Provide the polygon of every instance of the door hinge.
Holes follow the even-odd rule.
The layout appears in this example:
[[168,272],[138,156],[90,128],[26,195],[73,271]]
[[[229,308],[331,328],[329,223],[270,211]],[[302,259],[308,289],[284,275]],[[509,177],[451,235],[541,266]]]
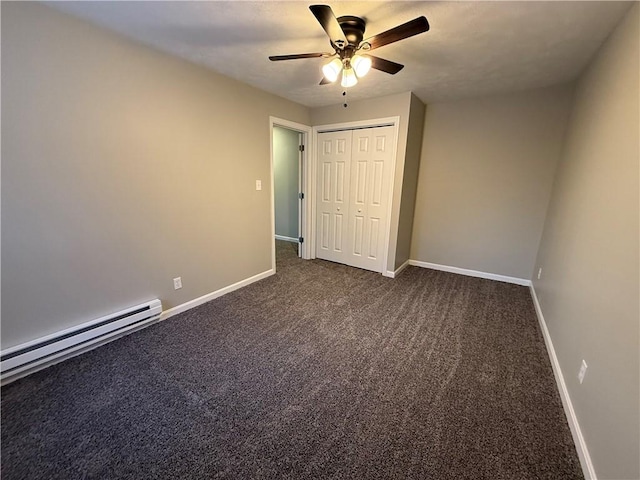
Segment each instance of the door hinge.
[[305,150],[304,145],[299,145],[299,151],[302,152]]
[[304,239],[303,237],[299,237],[298,239],[299,243],[304,243]]
[[301,200],[304,199],[304,192],[303,194],[302,192],[298,194],[298,198]]

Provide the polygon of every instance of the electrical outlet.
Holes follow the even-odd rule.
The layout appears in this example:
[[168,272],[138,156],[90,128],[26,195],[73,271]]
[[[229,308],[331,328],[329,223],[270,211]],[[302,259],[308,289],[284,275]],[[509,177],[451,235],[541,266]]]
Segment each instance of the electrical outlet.
[[256,190],[262,190],[262,184],[261,180],[256,180]]
[[177,277],[173,279],[174,287],[175,290],[180,289],[182,288],[182,284],[181,277]]
[[539,280],[541,279],[542,273],[542,267],[540,267],[538,271],[537,278]]
[[585,361],[586,360],[582,360],[581,366],[578,374],[578,378],[581,385],[582,384],[587,370],[588,366]]

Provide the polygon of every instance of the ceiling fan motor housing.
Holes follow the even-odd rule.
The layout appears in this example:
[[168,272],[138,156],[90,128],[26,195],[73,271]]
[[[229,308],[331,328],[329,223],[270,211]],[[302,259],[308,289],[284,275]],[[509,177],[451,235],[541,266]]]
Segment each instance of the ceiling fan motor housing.
[[364,37],[364,33],[366,25],[365,19],[355,16],[342,16],[337,18],[337,20],[341,27],[348,42],[348,45],[344,45],[342,48],[352,47],[354,50],[358,48]]

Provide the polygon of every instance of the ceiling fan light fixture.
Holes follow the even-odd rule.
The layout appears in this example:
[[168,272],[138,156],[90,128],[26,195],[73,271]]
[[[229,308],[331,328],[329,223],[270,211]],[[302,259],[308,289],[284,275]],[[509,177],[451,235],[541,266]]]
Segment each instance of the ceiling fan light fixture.
[[332,82],[336,81],[343,67],[342,62],[339,58],[335,58],[323,66],[322,69],[324,76],[328,81]]
[[370,57],[366,56],[358,55],[354,55],[351,60],[351,64],[358,78],[360,78],[366,75],[370,70],[372,65],[372,61]]
[[358,80],[353,68],[345,68],[343,71],[341,85],[342,87],[347,88],[351,87],[357,84]]
[[[365,34],[366,18],[346,14],[337,18],[329,5],[310,5],[309,9],[329,38],[332,53],[323,53],[319,52],[269,56],[270,61],[319,58],[332,58],[322,68],[324,76],[318,85],[324,85],[336,82],[342,72],[341,85],[346,88],[358,84],[358,78],[366,75],[371,68],[394,76],[405,66],[376,56],[367,55],[370,51],[414,36],[429,30],[430,26],[425,16],[421,16],[363,40]],[[356,55],[361,50],[365,55]]]

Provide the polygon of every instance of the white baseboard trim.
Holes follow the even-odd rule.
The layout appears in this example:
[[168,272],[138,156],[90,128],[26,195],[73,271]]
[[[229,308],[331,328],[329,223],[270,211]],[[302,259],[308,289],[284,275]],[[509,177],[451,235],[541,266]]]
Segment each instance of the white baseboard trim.
[[276,234],[275,237],[276,240],[280,240],[295,243],[299,243],[299,240],[296,238],[279,235]]
[[498,281],[525,286],[531,286],[531,280],[519,278],[484,272],[437,264],[415,260],[409,260],[409,265],[432,269],[452,273],[475,277]]
[[255,282],[263,279],[275,274],[275,269],[269,269],[269,270],[240,281],[184,303],[175,307],[163,311],[160,317],[160,321],[165,320],[173,316],[191,309],[231,292]]
[[531,285],[530,290],[535,309],[551,363],[563,406],[582,468],[584,476],[586,480],[598,480],[590,457],[586,443],[581,431],[568,391],[560,365],[556,355],[554,347],[533,285]]
[[394,271],[387,270],[387,271],[383,273],[383,276],[391,278],[395,278],[400,275],[405,268],[410,265],[410,260],[407,260],[399,267]]

